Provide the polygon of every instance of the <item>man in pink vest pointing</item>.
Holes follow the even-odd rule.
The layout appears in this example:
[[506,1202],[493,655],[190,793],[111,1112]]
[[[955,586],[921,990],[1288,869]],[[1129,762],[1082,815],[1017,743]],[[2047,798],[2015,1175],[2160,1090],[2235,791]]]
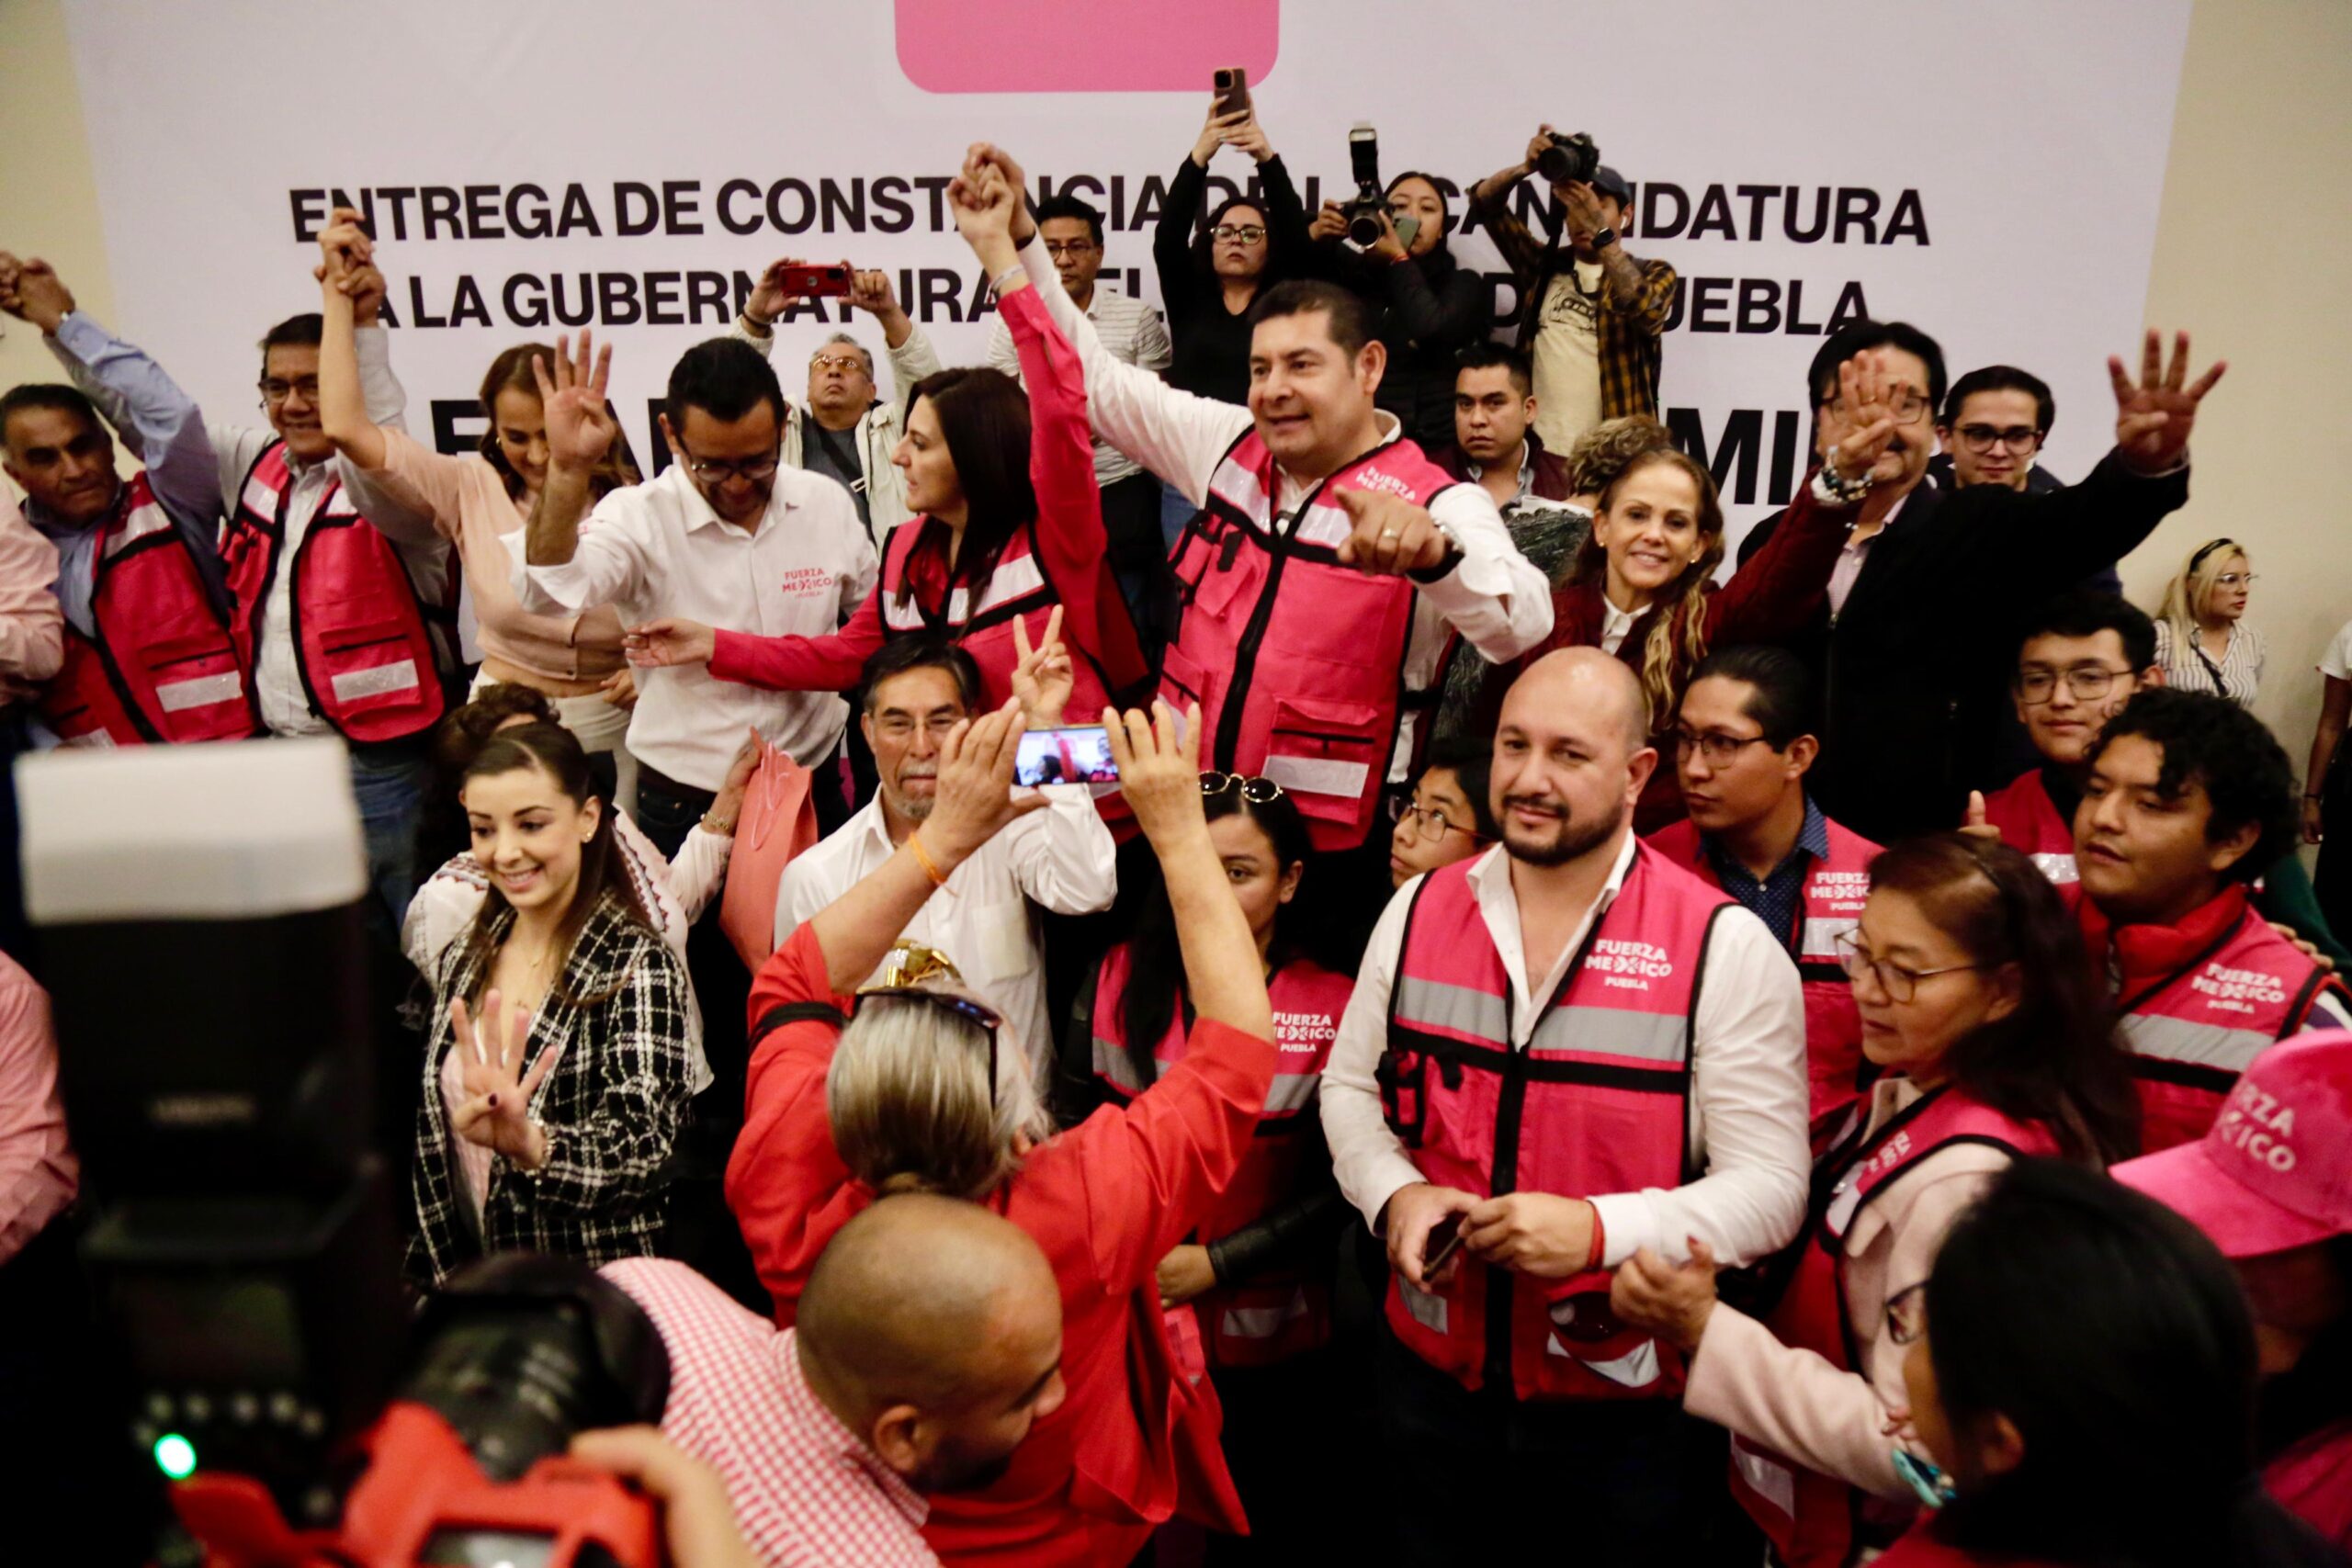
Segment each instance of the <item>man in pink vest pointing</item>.
[[1804,1013],[1797,970],[1780,937],[1727,896],[1641,844],[1631,830],[1631,807],[1657,761],[1638,677],[1599,649],[1569,649],[1539,660],[1510,689],[1496,739],[1490,795],[1503,840],[1498,848],[1407,882],[1380,919],[1324,1072],[1321,1111],[1342,1193],[1385,1237],[1395,1278],[1386,1303],[1377,1394],[1398,1562],[1467,1562],[1564,1530],[1586,1561],[1633,1562],[1690,1533],[1722,1483],[1703,1467],[1724,1456],[1681,1411],[1682,1365],[1673,1349],[1613,1320],[1609,1303],[1610,1270],[1644,1247],[1683,1258],[1701,1241],[1727,1264],[1752,1262],[1787,1244],[1803,1220],[1809,1168]]
[[[1516,549],[1489,495],[1441,471],[1373,401],[1386,363],[1364,304],[1336,286],[1300,282],[1272,288],[1255,305],[1248,409],[1182,392],[1108,354],[1089,320],[1069,300],[1026,210],[1015,215],[1016,262],[1082,357],[1094,433],[1182,491],[1201,510],[1171,554],[1178,600],[1177,635],[1165,654],[1160,694],[1179,712],[1197,702],[1206,728],[1203,765],[1273,780],[1298,804],[1317,850],[1354,849],[1374,836],[1385,845],[1390,818],[1379,809],[1383,790],[1408,778],[1418,709],[1426,705],[1445,646],[1457,634],[1496,663],[1532,648],[1552,628],[1548,582]],[[965,177],[992,163],[1015,189],[1025,189],[1023,172],[1000,149],[975,146]]]

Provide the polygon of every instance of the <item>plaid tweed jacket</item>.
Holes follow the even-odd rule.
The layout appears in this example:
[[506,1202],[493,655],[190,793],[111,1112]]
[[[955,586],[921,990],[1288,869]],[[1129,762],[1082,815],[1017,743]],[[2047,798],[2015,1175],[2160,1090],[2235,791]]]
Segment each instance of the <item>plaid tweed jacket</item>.
[[[685,971],[659,934],[608,893],[572,946],[563,976],[530,1023],[527,1060],[560,1043],[564,1053],[539,1088],[531,1108],[552,1139],[552,1158],[543,1169],[529,1173],[495,1157],[479,1217],[464,1191],[441,1086],[444,1059],[454,1043],[449,1014],[452,999],[469,996],[489,959],[463,941],[451,944],[437,963],[412,1183],[415,1228],[406,1261],[409,1274],[420,1285],[436,1285],[457,1268],[490,1253],[532,1249],[594,1263],[654,1253],[666,1216],[665,1166],[687,1111],[694,1066]],[[515,916],[503,908],[492,924],[492,950],[505,939]]]

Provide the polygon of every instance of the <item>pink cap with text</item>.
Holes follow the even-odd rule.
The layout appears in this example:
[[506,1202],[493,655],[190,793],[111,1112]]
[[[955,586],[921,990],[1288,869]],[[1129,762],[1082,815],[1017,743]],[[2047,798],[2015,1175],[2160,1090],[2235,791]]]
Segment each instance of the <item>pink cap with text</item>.
[[2244,1258],[2305,1246],[2352,1232],[2352,1031],[2332,1030],[2295,1037],[2267,1049],[2247,1067],[2204,1138],[2114,1167],[2115,1178],[2159,1200],[2198,1224],[2229,1257]]

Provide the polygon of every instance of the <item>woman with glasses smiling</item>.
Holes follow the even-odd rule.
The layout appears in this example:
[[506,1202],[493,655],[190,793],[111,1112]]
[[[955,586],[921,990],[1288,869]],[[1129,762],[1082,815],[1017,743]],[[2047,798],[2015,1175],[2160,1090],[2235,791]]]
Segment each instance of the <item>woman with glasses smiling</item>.
[[2169,687],[2221,694],[2250,709],[2254,704],[2267,653],[2261,634],[2244,620],[2255,578],[2244,547],[2229,538],[2216,538],[2199,547],[2189,558],[2181,573],[2168,583],[2156,619],[2157,656]]
[[1838,1568],[1859,1546],[1885,1547],[1909,1520],[1913,1495],[1886,1437],[1905,1402],[1902,1348],[1888,1309],[1927,1276],[1946,1230],[2000,1171],[2022,1155],[2050,1155],[2100,1165],[2135,1151],[2138,1113],[2126,1066],[2074,922],[2051,884],[2023,854],[1958,834],[1938,834],[1900,842],[1871,863],[1871,893],[1857,928],[1839,942],[1861,1020],[1863,1054],[1882,1075],[1816,1166],[1806,1226],[1791,1250],[1765,1269],[1756,1316],[1718,1301],[1712,1259],[1702,1246],[1681,1266],[1643,1251],[1620,1270],[1611,1299],[1620,1316],[1680,1345],[1691,1357],[1686,1407],[1734,1433],[1733,1489],[1792,1568]]

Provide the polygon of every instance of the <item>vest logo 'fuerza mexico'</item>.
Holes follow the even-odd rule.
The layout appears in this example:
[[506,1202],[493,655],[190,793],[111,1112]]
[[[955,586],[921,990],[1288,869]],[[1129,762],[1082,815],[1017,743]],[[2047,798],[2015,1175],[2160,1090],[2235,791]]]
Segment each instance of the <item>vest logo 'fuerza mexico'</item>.
[[1654,943],[1633,940],[1598,939],[1587,958],[1585,967],[1606,977],[1604,983],[1647,989],[1647,980],[1669,978],[1675,970],[1667,950]]
[[1331,1014],[1318,1012],[1288,1012],[1277,1010],[1272,1015],[1276,1039],[1282,1050],[1314,1050],[1332,1041],[1336,1034],[1336,1020]]
[[[2191,980],[2192,990],[2221,1004],[2259,1002],[2276,1005],[2288,1001],[2284,982],[2279,976],[2261,971],[2232,968],[2213,962]],[[2250,1010],[2241,1005],[2231,1010]]]
[[2241,1081],[2233,1090],[2210,1135],[2280,1174],[2294,1169],[2298,1156],[2290,1141],[2294,1126],[2294,1109],[2248,1082]]
[[1409,501],[1414,499],[1413,489],[1406,479],[1374,468],[1363,468],[1350,477],[1346,488],[1382,491]]

